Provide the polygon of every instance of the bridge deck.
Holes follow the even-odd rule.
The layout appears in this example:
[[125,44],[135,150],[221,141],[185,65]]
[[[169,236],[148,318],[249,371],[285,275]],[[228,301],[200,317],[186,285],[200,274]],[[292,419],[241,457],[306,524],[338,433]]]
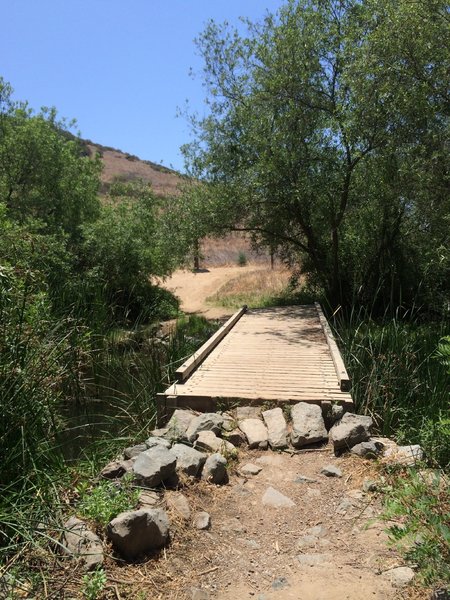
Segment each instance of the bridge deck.
[[[198,410],[216,410],[218,406],[248,403],[260,404],[267,403],[293,403],[301,401],[320,403],[328,401],[352,405],[351,394],[340,390],[345,388],[345,381],[341,382],[336,361],[337,347],[333,348],[333,340],[329,340],[326,321],[317,306],[293,306],[251,310],[242,315],[235,315],[235,322],[229,323],[224,336],[188,377],[185,381],[174,384],[158,397],[160,411],[170,413],[175,407],[188,407]],[[337,359],[345,376],[345,368],[339,355]]]

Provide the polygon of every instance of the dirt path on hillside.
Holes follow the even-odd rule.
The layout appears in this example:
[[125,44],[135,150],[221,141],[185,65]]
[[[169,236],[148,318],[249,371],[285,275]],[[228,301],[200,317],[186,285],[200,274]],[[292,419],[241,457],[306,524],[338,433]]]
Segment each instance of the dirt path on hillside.
[[232,308],[218,307],[207,304],[206,299],[218,291],[225,283],[238,276],[248,274],[266,269],[268,267],[262,266],[249,265],[241,267],[240,266],[212,267],[196,272],[181,270],[176,271],[173,275],[162,283],[164,287],[179,297],[181,301],[181,310],[188,314],[196,313],[209,318],[220,318],[232,315],[236,310]]

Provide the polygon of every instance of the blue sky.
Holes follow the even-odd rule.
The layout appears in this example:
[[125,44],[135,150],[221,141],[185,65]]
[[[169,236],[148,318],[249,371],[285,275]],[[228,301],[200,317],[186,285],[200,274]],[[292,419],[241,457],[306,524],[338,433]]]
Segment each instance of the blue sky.
[[282,4],[282,0],[81,0],[0,0],[2,20],[0,40],[0,75],[14,87],[16,100],[27,100],[32,107],[55,106],[61,116],[77,119],[82,136],[156,162],[182,169],[182,161],[178,148],[189,139],[189,130],[185,119],[176,117],[177,107],[183,107],[188,99],[192,109],[202,112],[204,93],[200,78],[189,78],[190,67],[199,72],[201,65],[193,40],[203,29],[208,18],[238,24],[239,15],[259,20],[267,10],[274,11]]

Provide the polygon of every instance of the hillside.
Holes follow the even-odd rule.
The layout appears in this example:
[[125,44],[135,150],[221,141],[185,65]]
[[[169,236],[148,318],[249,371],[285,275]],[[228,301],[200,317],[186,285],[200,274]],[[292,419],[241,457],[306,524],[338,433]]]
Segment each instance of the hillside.
[[114,148],[95,143],[86,139],[83,143],[86,149],[86,153],[93,157],[96,152],[100,154],[104,167],[101,176],[102,186],[101,193],[106,193],[111,183],[118,178],[124,181],[129,181],[140,179],[150,182],[155,193],[159,196],[165,196],[172,195],[177,193],[177,187],[182,180],[182,176],[174,170],[168,168],[153,162],[139,159],[138,157]]

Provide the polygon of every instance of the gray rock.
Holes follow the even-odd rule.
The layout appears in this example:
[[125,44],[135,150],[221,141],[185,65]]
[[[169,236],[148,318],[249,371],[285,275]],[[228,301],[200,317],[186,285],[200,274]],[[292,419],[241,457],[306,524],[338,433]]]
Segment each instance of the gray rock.
[[325,563],[330,561],[330,557],[325,554],[301,554],[297,556],[298,562],[302,565],[311,567]]
[[370,437],[370,432],[373,422],[371,417],[364,416],[351,413],[345,413],[341,420],[336,423],[330,430],[329,434],[335,450],[350,448],[362,442],[367,442]]
[[222,431],[227,433],[233,431],[237,426],[236,419],[232,416],[226,413],[222,413],[223,420],[222,427]]
[[141,452],[145,451],[148,447],[147,444],[140,444],[125,448],[123,452],[125,459],[130,459],[138,456]]
[[335,477],[339,478],[342,477],[342,473],[341,469],[331,464],[324,466],[321,470],[321,474],[322,474],[328,477]]
[[210,528],[211,524],[211,519],[210,514],[204,511],[198,511],[194,516],[193,523],[195,528],[201,530],[206,530]]
[[324,402],[322,405],[322,412],[325,424],[326,429],[329,430],[336,422],[342,418],[345,412],[345,408],[341,405],[336,403],[328,402]]
[[284,495],[280,492],[272,487],[268,487],[262,498],[263,505],[270,506],[276,508],[287,508],[294,507],[295,503],[291,499]]
[[224,433],[224,438],[236,447],[239,447],[246,444],[247,442],[245,435],[242,433],[240,429],[236,428],[229,432]]
[[150,434],[153,437],[164,437],[167,433],[167,428],[159,428],[151,431]]
[[92,570],[102,565],[104,560],[102,543],[99,537],[89,529],[87,525],[81,520],[75,517],[71,517],[64,525],[63,543],[64,551],[79,560],[87,570]]
[[100,473],[100,476],[107,479],[117,479],[122,477],[127,471],[126,465],[123,463],[126,461],[112,461],[105,466]]
[[271,447],[276,449],[279,448],[283,448],[287,446],[287,426],[282,409],[278,407],[270,410],[264,411],[262,415],[268,431],[268,440]]
[[194,443],[194,447],[198,449],[203,450],[207,452],[219,452],[223,454],[228,454],[235,455],[237,451],[233,444],[226,440],[220,438],[212,431],[200,431],[196,440]]
[[167,543],[169,536],[169,523],[166,512],[161,509],[140,509],[142,510],[125,512],[120,514],[107,525],[107,537],[124,557],[128,559],[132,559],[145,552],[162,547]]
[[241,467],[239,467],[239,473],[245,476],[254,476],[260,473],[262,469],[263,468],[251,463],[247,463]]
[[322,414],[321,406],[305,402],[300,402],[292,407],[291,411],[292,423],[291,442],[293,446],[297,448],[314,443],[326,441],[328,437]]
[[396,567],[398,568],[389,569],[383,573],[383,577],[387,579],[391,582],[393,586],[399,588],[407,586],[413,579],[415,575],[414,571],[409,567]]
[[351,453],[364,458],[375,458],[382,453],[383,446],[378,442],[370,441],[360,443],[355,445],[350,449]]
[[163,448],[169,449],[171,448],[172,442],[169,440],[162,437],[150,437],[145,442],[148,449],[158,446],[165,447]]
[[407,466],[413,466],[417,462],[423,461],[424,455],[423,451],[420,445],[407,445],[403,446],[395,446],[387,449],[384,453],[384,458],[389,459],[388,461],[393,464],[397,464]]
[[196,415],[192,411],[181,409],[176,409],[172,415],[166,427],[167,428],[167,432],[164,437],[174,440],[180,440],[187,439],[187,431],[193,419]]
[[260,419],[261,417],[262,408],[259,406],[238,406],[235,411],[236,415],[236,419],[238,423],[242,420],[252,418]]
[[166,493],[166,501],[168,506],[170,507],[180,516],[186,521],[190,520],[191,516],[191,511],[189,503],[186,497],[182,494],[178,492],[173,492],[169,493]]
[[188,476],[195,477],[199,476],[202,468],[207,458],[207,456],[195,449],[184,444],[175,444],[170,451],[175,454],[177,461],[177,470],[181,471],[188,475]]
[[209,482],[216,484],[220,484],[227,483],[228,479],[227,466],[227,462],[225,457],[218,453],[210,455],[206,461],[203,470],[202,475],[202,479]]
[[155,487],[170,477],[175,471],[177,461],[176,456],[172,451],[160,446],[156,446],[141,453],[137,458],[133,466],[133,470],[135,474],[136,479],[143,484],[150,487]]
[[248,418],[239,422],[239,427],[245,435],[248,441],[248,445],[250,449],[256,448],[263,449],[267,449],[268,445],[268,432],[266,427],[260,419]]
[[204,413],[197,416],[192,419],[186,432],[186,437],[190,442],[194,442],[201,431],[212,431],[216,434],[220,434],[224,419],[219,413]]

